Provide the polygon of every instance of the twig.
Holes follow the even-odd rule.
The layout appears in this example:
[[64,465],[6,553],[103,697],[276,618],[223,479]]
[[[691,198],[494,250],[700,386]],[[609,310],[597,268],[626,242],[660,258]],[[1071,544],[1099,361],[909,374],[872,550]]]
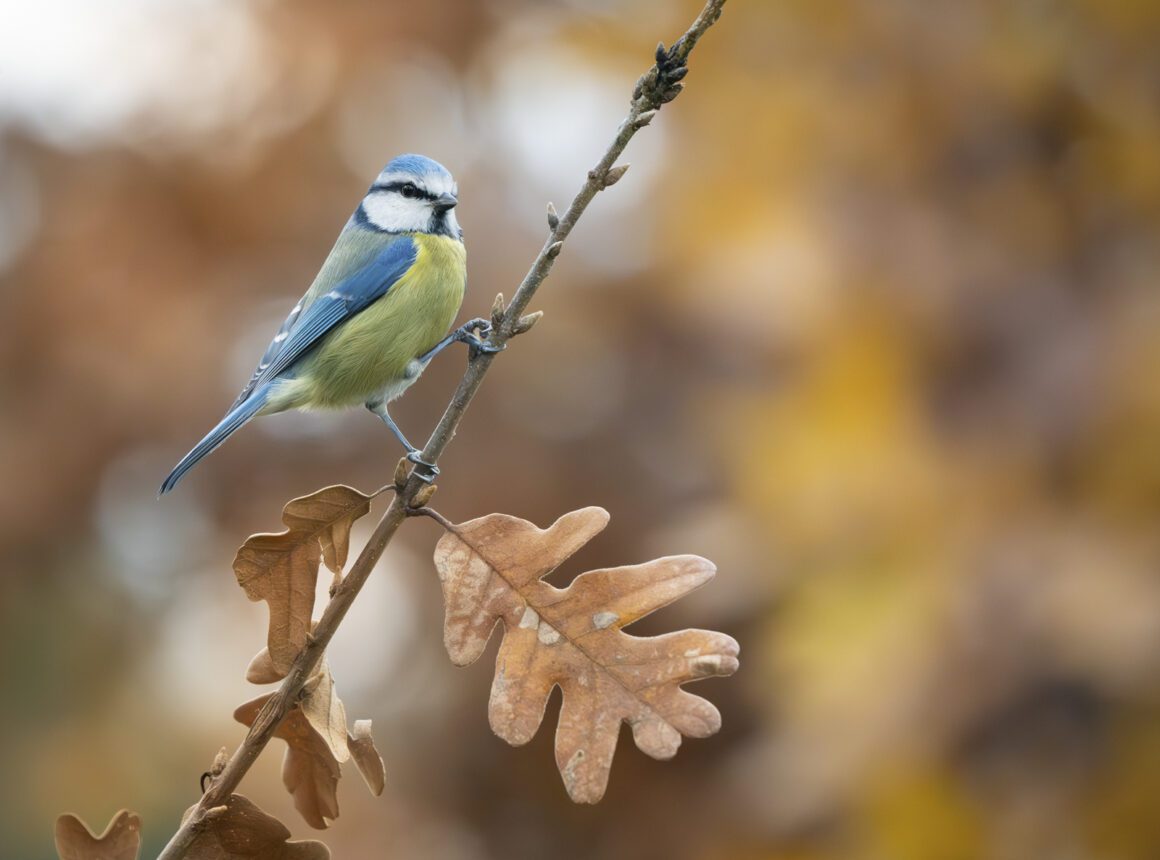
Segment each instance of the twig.
[[[208,821],[210,812],[225,803],[271,738],[274,731],[298,701],[302,688],[316,669],[329,642],[399,526],[414,510],[415,495],[427,485],[413,469],[401,491],[397,492],[360,554],[333,594],[303,651],[298,655],[277,692],[264,705],[237,749],[159,856],[157,860],[175,860],[184,856]],[[636,82],[629,112],[611,143],[562,216],[549,209],[550,235],[491,334],[490,343],[501,347],[532,324],[522,314],[551,270],[575,224],[598,193],[618,181],[628,166],[613,167],[632,137],[652,119],[658,109],[681,92],[687,57],[706,30],[718,20],[726,0],[709,0],[687,32],[668,50],[658,46],[655,65]],[[422,460],[434,464],[448,445],[494,358],[494,353],[475,353],[440,421],[423,449]]]

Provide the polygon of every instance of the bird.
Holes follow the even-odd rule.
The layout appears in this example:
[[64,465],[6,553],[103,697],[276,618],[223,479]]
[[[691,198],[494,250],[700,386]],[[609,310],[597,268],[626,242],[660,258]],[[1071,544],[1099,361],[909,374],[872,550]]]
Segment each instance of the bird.
[[439,473],[436,464],[425,462],[388,413],[388,405],[414,383],[433,357],[454,341],[464,342],[474,351],[495,352],[500,349],[484,340],[492,330],[489,321],[477,317],[448,334],[462,303],[466,287],[466,250],[455,214],[459,190],[451,173],[437,161],[422,155],[404,154],[391,160],[372,183],[345,225],[311,285],[281,325],[243,390],[218,424],[179,461],[160,486],[159,497],[171,491],[190,469],[255,417],[292,410],[339,409],[363,405],[385,423],[418,466],[415,474],[429,482]]

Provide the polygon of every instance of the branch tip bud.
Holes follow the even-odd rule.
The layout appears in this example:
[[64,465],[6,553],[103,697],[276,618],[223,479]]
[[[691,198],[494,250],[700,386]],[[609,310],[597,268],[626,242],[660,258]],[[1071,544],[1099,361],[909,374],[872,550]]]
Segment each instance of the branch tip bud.
[[410,506],[414,508],[420,508],[425,507],[437,490],[437,485],[432,484],[425,484],[417,490],[412,499]]
[[513,336],[523,334],[531,330],[543,316],[543,311],[536,311],[520,318],[513,329]]
[[605,176],[603,187],[608,188],[615,184],[622,178],[629,168],[630,164],[624,164],[610,169]]
[[410,461],[404,456],[399,460],[394,473],[394,486],[397,492],[401,492],[406,485],[410,470]]
[[644,127],[650,124],[652,120],[656,115],[658,111],[654,109],[653,110],[649,110],[642,113],[638,116],[635,122],[635,126],[638,128]]

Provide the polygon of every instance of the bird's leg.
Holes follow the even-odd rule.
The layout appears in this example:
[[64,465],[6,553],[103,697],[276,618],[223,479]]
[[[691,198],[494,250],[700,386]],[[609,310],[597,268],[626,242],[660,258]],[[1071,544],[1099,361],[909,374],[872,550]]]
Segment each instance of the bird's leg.
[[423,460],[421,456],[422,452],[410,443],[393,419],[389,414],[386,401],[372,401],[366,403],[366,408],[381,419],[407,451],[406,458],[424,469],[416,472],[421,480],[430,483],[438,476],[440,469],[433,463]]
[[482,318],[474,318],[446,336],[430,350],[417,358],[423,365],[453,342],[462,342],[468,345],[471,352],[497,353],[506,347],[497,347],[485,342],[479,335],[474,333],[477,328],[485,338],[491,331],[491,322]]

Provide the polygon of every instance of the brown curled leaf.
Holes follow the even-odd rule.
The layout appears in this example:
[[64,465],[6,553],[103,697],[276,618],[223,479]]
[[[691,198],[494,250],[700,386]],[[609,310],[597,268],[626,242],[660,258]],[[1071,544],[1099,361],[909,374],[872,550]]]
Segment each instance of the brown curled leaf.
[[563,701],[556,738],[556,760],[571,799],[592,804],[604,795],[621,722],[629,722],[638,748],[657,759],[674,756],[683,736],[706,737],[720,729],[720,714],[710,702],[682,690],[681,684],[713,675],[729,675],[738,668],[738,643],[726,634],[701,630],[686,630],[655,637],[635,637],[622,632],[621,628],[689,593],[715,575],[715,565],[701,557],[686,555],[582,574],[563,590],[541,580],[604,528],[609,518],[605,510],[594,507],[568,513],[546,530],[519,518],[494,514],[454,526],[437,544],[435,556],[446,603],[445,644],[453,662],[464,666],[478,659],[499,620],[505,628],[491,694],[488,716],[494,733],[516,746],[528,742],[539,728],[552,687],[561,686]]
[[274,666],[267,646],[257,653],[248,666],[245,675],[247,682],[258,685],[274,683],[281,680],[285,675]]
[[317,577],[320,560],[336,573],[340,572],[348,556],[350,531],[354,521],[368,512],[371,498],[347,486],[336,485],[290,501],[284,508],[282,518],[287,530],[276,534],[255,534],[238,551],[234,563],[236,578],[250,599],[267,601],[270,612],[268,647],[273,667],[283,678],[306,643],[313,610]]
[[139,855],[141,819],[135,813],[122,809],[113,818],[100,836],[95,836],[77,816],[66,813],[57,818],[55,829],[55,844],[60,860],[135,860]]
[[375,796],[381,795],[385,787],[385,768],[383,760],[374,743],[371,720],[356,720],[348,739],[350,753],[369,788]]
[[[337,785],[341,774],[339,763],[327,743],[311,724],[300,707],[295,706],[275,729],[274,736],[286,741],[287,747],[282,770],[283,783],[293,798],[295,807],[309,825],[317,829],[327,829],[329,820],[338,818]],[[235,710],[234,719],[250,727],[266,701],[275,694],[271,693],[245,703]]]
[[334,688],[333,677],[327,663],[323,660],[318,671],[308,682],[309,691],[302,700],[300,706],[305,718],[327,745],[336,761],[340,763],[349,760],[350,754],[347,743],[347,733],[345,708]]
[[330,851],[323,843],[316,841],[288,841],[291,833],[280,821],[266,813],[243,795],[231,795],[223,806],[205,819],[199,828],[197,835],[184,856],[189,860],[330,860]]

